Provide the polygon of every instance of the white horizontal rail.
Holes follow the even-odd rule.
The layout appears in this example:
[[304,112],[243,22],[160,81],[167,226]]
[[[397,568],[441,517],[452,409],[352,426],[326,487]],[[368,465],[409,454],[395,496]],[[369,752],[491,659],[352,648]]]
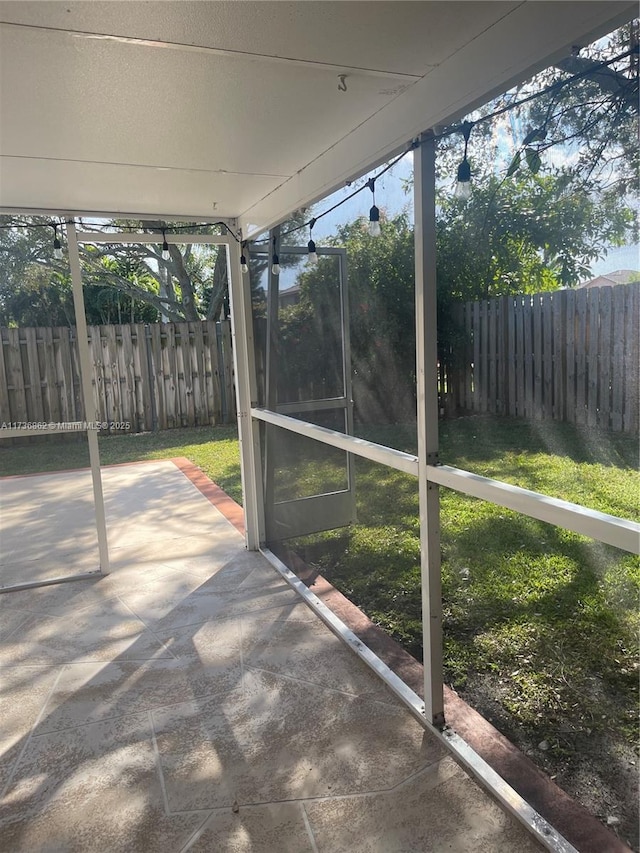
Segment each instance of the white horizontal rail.
[[316,425],[265,409],[251,408],[251,417],[324,443],[412,475],[418,477],[418,462],[415,456],[380,445],[369,441]]
[[469,771],[488,792],[495,797],[500,804],[528,829],[545,848],[556,853],[579,853],[576,849],[521,796],[465,741],[451,729],[446,728],[442,731],[432,725],[425,715],[425,705],[421,698],[369,648],[269,549],[263,548],[261,552],[276,570],[335,635],[345,643],[362,661],[374,671],[400,700],[416,720],[436,738],[452,755],[456,761]]
[[636,554],[640,553],[640,525],[631,521],[607,514],[572,503],[446,465],[429,465],[426,470],[429,481],[516,511],[533,518],[559,526]]
[[[160,230],[160,233],[152,233],[141,235],[140,233],[106,232],[78,232],[77,236],[78,242],[84,243],[133,244],[162,244],[165,238]],[[192,234],[174,233],[169,233],[169,225],[166,232],[166,243],[179,245],[197,243],[219,245],[231,245],[235,239],[229,235]]]
[[[509,484],[446,465],[427,465],[427,478],[431,482],[518,512],[530,517],[553,524],[632,553],[640,555],[640,525],[634,522]],[[418,461],[416,456],[264,409],[254,408],[251,412],[252,417],[305,436],[414,476],[418,478]]]

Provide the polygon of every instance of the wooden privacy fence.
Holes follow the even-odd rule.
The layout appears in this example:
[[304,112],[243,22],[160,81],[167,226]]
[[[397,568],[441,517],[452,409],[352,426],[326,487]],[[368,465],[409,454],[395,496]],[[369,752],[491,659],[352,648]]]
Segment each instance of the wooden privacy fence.
[[498,298],[458,306],[457,320],[465,333],[464,357],[457,359],[452,353],[451,366],[442,369],[441,386],[445,408],[470,412],[493,413],[536,419],[552,419],[637,434],[639,425],[639,371],[640,283]]
[[[108,325],[89,327],[89,343],[93,369],[94,407],[100,422],[112,424],[111,431],[141,431],[232,422],[235,416],[230,322],[199,321],[161,324]],[[48,423],[94,420],[93,410],[86,418],[82,401],[75,327],[51,328],[0,328],[0,421],[7,423]]]

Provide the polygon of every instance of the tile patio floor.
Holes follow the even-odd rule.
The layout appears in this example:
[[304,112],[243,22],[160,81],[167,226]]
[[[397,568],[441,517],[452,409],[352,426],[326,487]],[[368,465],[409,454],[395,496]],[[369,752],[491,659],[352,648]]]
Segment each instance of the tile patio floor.
[[[103,471],[113,572],[107,577],[0,595],[0,849],[5,853],[183,853],[341,853],[445,853],[532,853],[542,848],[471,780],[410,716],[379,679],[326,628],[261,555],[245,552],[240,534],[171,461],[113,467]],[[0,582],[97,568],[89,477],[77,473],[0,480]]]

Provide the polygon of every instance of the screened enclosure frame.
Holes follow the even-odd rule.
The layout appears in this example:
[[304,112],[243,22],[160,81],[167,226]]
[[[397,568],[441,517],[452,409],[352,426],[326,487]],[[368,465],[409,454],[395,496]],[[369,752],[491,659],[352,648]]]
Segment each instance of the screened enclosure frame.
[[[67,224],[69,254],[77,316],[85,410],[88,414],[93,397],[78,243],[161,244],[165,238],[169,244],[209,244],[225,247],[229,285],[246,548],[261,552],[334,633],[340,637],[383,680],[422,725],[429,729],[466,769],[482,783],[547,849],[569,853],[576,850],[458,735],[445,725],[442,656],[443,629],[442,620],[439,487],[444,487],[517,511],[523,515],[557,525],[636,554],[640,553],[640,524],[476,474],[439,462],[438,423],[435,215],[435,139],[426,132],[414,154],[416,351],[418,454],[414,455],[318,425],[259,405],[255,345],[249,276],[241,270],[241,244],[231,235],[77,232],[74,223]],[[265,532],[265,495],[260,424],[269,424],[414,476],[419,480],[419,497],[424,673],[424,701],[350,631],[267,547]],[[96,507],[101,507],[98,523],[104,555],[103,573],[109,568],[96,431],[89,431],[92,469]],[[87,575],[51,581],[78,579]]]
[[[315,397],[303,394],[300,400],[280,400],[281,385],[280,380],[281,355],[280,298],[288,290],[280,291],[281,274],[274,274],[269,263],[266,292],[266,339],[264,343],[264,396],[262,409],[300,418],[304,415],[305,423],[316,413],[334,414],[341,413],[344,433],[352,436],[354,427],[347,252],[344,247],[317,247],[317,256],[335,259],[339,295],[334,307],[339,315],[339,329],[331,327],[334,334],[338,331],[340,358],[339,370],[333,378],[339,380],[331,390],[333,394]],[[352,454],[345,453],[344,462],[345,487],[318,491],[311,494],[276,500],[274,477],[278,429],[270,430],[268,426],[264,429],[262,469],[264,481],[265,541],[275,541],[349,525],[356,520],[354,459]],[[276,245],[280,260],[289,256],[298,257],[302,262],[308,255],[308,247],[280,244],[279,228],[270,231],[268,245],[250,246],[251,256],[269,259],[271,246]],[[324,336],[326,325],[323,318],[322,331]]]
[[[91,357],[90,353],[77,238],[74,222],[68,222],[67,227],[67,238],[69,249],[69,259],[72,282],[72,292],[76,323],[82,399],[85,418],[84,422],[66,422],[30,425],[25,427],[0,430],[0,438],[33,437],[40,435],[59,435],[72,433],[86,433],[87,437],[98,547],[99,567],[96,571],[79,573],[7,585],[0,587],[0,594],[62,583],[95,578],[109,574],[109,557],[104,500],[100,467],[97,427],[99,413],[89,404],[93,398]],[[93,421],[89,418],[92,409],[94,413]]]
[[[431,725],[441,727],[444,723],[442,652],[442,618],[439,490],[441,486],[514,510],[526,516],[556,525],[636,554],[640,553],[640,527],[637,523],[440,463],[438,433],[436,248],[436,183],[435,160],[436,142],[432,133],[424,133],[414,154],[415,267],[416,349],[418,455],[413,455],[292,417],[265,407],[251,407],[251,421],[267,423],[415,476],[419,482],[419,497],[424,671],[425,675],[425,716]],[[250,398],[256,399],[258,390],[254,388]]]
[[[640,524],[441,463],[439,457],[438,420],[437,298],[436,261],[436,143],[432,133],[422,133],[419,146],[414,152],[416,368],[418,455],[411,454],[304,421],[264,407],[251,406],[250,414],[253,427],[260,422],[278,427],[414,476],[419,482],[422,618],[424,678],[424,701],[352,632],[285,564],[264,545],[264,504],[257,503],[252,514],[261,552],[328,626],[387,684],[420,723],[429,729],[473,776],[549,850],[576,853],[576,849],[494,770],[466,741],[446,726],[444,710],[442,597],[441,590],[439,486],[502,506],[529,517],[559,526],[636,554],[640,553]],[[247,364],[246,384],[255,382],[255,365]],[[253,384],[249,396],[255,401],[258,388]],[[244,330],[253,347],[252,327]],[[263,484],[258,483],[255,493],[261,495]],[[252,469],[260,476],[260,463]]]

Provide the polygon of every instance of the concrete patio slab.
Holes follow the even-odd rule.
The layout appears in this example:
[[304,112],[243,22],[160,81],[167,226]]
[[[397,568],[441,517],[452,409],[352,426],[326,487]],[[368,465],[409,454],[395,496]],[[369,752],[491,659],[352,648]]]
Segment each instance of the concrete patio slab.
[[[90,471],[80,471],[60,474],[24,477],[3,478],[0,493],[0,584],[4,585],[45,580],[50,577],[61,577],[84,572],[96,571],[99,567],[98,545]],[[51,532],[56,534],[52,539]]]
[[[104,469],[104,486],[113,571],[109,576],[0,595],[0,848],[8,853],[103,850],[112,853],[186,853],[190,851],[293,853],[464,851],[533,853],[541,847],[455,764],[370,669],[337,639],[261,555],[246,553],[240,534],[170,461]],[[14,492],[42,504],[37,535],[60,553],[83,549],[84,532],[59,524],[60,515],[45,512],[48,493],[63,501],[65,487],[78,494],[72,476],[33,478],[28,489]]]

